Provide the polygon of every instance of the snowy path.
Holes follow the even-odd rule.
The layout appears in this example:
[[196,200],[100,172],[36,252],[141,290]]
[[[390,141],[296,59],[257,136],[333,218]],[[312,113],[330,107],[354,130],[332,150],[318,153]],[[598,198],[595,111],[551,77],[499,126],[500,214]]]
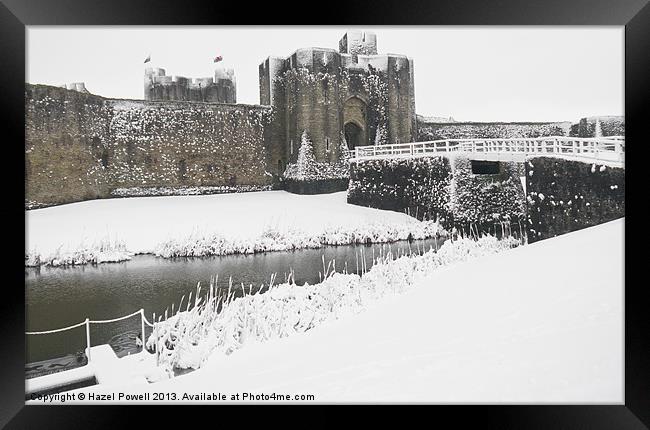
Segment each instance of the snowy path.
[[248,193],[190,196],[147,197],[95,200],[35,210],[26,211],[27,235],[26,250],[31,253],[35,251],[46,257],[57,253],[60,246],[63,253],[80,249],[97,247],[99,243],[106,240],[122,242],[128,251],[135,253],[151,252],[157,245],[171,239],[182,241],[191,236],[218,234],[230,240],[250,239],[260,236],[264,230],[275,229],[282,231],[296,229],[306,234],[318,234],[328,227],[344,227],[350,229],[375,223],[402,226],[418,222],[405,214],[351,205],[346,203],[346,192],[317,195],[297,195],[282,191],[249,192]]
[[314,394],[316,402],[456,402],[623,403],[623,233],[624,223],[622,219],[442,269],[420,281],[416,287],[403,295],[386,298],[363,313],[321,326],[305,333],[266,343],[249,345],[229,356],[216,356],[203,368],[187,375],[149,385],[97,386],[77,391],[175,392],[180,399],[184,392]]

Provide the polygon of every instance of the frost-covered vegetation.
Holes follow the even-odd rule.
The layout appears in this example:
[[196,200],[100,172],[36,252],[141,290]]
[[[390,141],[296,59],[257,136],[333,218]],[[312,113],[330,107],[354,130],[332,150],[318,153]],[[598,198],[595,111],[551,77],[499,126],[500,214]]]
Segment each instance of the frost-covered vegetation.
[[351,166],[351,177],[348,193],[348,202],[360,205],[406,212],[419,219],[435,219],[444,227],[449,229],[458,224],[465,226],[472,224],[480,228],[492,231],[495,223],[508,222],[518,223],[526,214],[525,198],[519,175],[519,170],[515,163],[500,162],[500,173],[486,175],[472,173],[471,161],[465,156],[446,156],[372,160],[353,162]]
[[592,117],[582,118],[578,123],[571,125],[571,136],[586,137],[625,136],[625,117],[621,116],[603,116],[601,117]]
[[267,228],[259,237],[233,239],[217,233],[209,234],[194,233],[185,238],[179,239],[170,239],[159,244],[154,250],[154,255],[167,258],[184,257],[195,257],[237,254],[248,254],[275,251],[284,251],[308,248],[319,248],[326,245],[339,245],[394,242],[400,240],[413,240],[430,238],[445,234],[434,221],[403,224],[392,224],[378,222],[352,226],[337,225],[324,227],[320,233],[311,234],[296,228],[283,229]]
[[[446,242],[437,251],[432,249],[421,255],[404,256],[394,259],[391,254],[378,256],[370,271],[361,266],[362,275],[335,272],[335,260],[323,266],[324,281],[315,285],[297,285],[290,279],[281,285],[275,285],[273,276],[263,294],[259,288],[253,294],[253,286],[242,288],[245,296],[234,298],[232,284],[226,292],[215,289],[216,282],[212,282],[206,297],[201,297],[199,284],[193,303],[191,294],[184,310],[156,323],[152,334],[147,341],[147,348],[157,350],[159,365],[170,371],[175,368],[199,368],[212,353],[230,354],[251,342],[261,342],[307,331],[324,323],[363,311],[368,304],[385,296],[404,292],[414,285],[416,280],[440,267],[499,252],[518,245],[519,241],[512,238],[498,240],[491,236],[484,236],[476,240],[467,238]],[[183,309],[184,296],[177,309]]]
[[580,161],[567,160],[539,157],[528,160],[525,164],[526,169],[528,218],[526,223],[529,240],[533,242],[619,218],[625,216],[625,169],[585,163]]
[[515,162],[501,162],[501,172],[496,179],[491,175],[479,175],[473,174],[470,159],[457,157],[452,164],[453,168],[452,179],[450,185],[450,196],[449,207],[455,223],[484,225],[502,222],[513,222],[517,223],[524,220],[526,213],[525,197]]
[[451,170],[448,158],[440,156],[423,158],[401,159],[371,160],[359,162],[353,162],[351,166],[351,179],[348,189],[348,202],[364,206],[399,211],[405,211],[419,219],[431,219],[443,222],[449,217],[447,205],[449,194],[448,188],[451,177]]
[[344,179],[349,177],[349,169],[347,161],[344,156],[337,163],[321,162],[317,162],[315,158],[313,144],[306,131],[303,131],[300,145],[296,162],[288,165],[283,175],[285,179],[300,181],[308,181],[338,179]]
[[250,185],[240,185],[238,186],[202,186],[180,187],[142,187],[120,188],[111,191],[111,195],[117,197],[131,197],[154,196],[171,196],[194,195],[247,192],[262,191],[267,191],[272,189],[271,185],[260,186]]
[[442,123],[434,123],[420,122],[418,129],[418,141],[423,141],[453,139],[496,138],[510,138],[552,136],[565,136],[570,134],[571,122],[545,123]]
[[116,239],[106,238],[100,241],[90,244],[81,243],[78,247],[71,249],[65,249],[62,245],[53,252],[44,256],[36,250],[26,253],[25,258],[25,267],[37,267],[42,265],[49,266],[68,266],[126,261],[131,259],[134,254],[126,249],[126,245],[123,242]]

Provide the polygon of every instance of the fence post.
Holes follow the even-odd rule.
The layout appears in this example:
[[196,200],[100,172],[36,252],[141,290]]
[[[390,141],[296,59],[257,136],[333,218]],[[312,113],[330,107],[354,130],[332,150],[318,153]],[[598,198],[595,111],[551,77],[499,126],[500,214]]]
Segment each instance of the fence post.
[[90,341],[89,322],[89,318],[86,318],[85,322],[86,330],[86,337],[87,349],[87,353],[88,363],[90,363],[91,359],[91,355],[90,350],[91,346]]
[[159,364],[159,347],[158,330],[155,319],[155,315],[154,317],[153,328],[153,332],[155,341],[154,348],[155,346],[156,361],[156,365],[158,368]]
[[142,351],[140,351],[144,353],[146,349],[145,346],[146,341],[145,332],[145,324],[144,319],[145,317],[143,308],[142,307],[140,311],[141,317],[141,322],[142,342]]

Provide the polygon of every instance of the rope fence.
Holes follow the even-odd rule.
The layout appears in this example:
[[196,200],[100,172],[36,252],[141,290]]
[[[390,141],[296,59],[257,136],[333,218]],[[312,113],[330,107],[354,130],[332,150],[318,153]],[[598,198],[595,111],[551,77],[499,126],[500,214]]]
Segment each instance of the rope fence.
[[143,353],[146,349],[146,337],[145,326],[153,328],[154,324],[147,319],[144,313],[144,309],[141,309],[132,313],[116,318],[104,320],[91,320],[87,318],[83,321],[79,323],[64,327],[51,330],[39,331],[28,331],[24,334],[28,336],[33,336],[48,335],[67,331],[84,326],[85,326],[85,337],[87,364],[91,362],[91,324],[102,325],[113,323],[117,323],[126,320],[135,316],[140,315],[140,325],[139,329],[141,337],[142,349]]

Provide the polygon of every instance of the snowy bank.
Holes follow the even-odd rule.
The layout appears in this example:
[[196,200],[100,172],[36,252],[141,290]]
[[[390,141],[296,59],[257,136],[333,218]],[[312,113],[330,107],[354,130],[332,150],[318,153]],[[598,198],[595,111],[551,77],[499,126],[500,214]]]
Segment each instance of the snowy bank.
[[388,242],[410,238],[417,239],[436,236],[437,224],[420,222],[402,213],[380,210],[348,204],[345,192],[315,195],[294,195],[281,190],[235,194],[187,196],[144,197],[96,200],[27,211],[26,265],[45,264],[84,264],[95,260],[87,255],[99,255],[101,250],[112,253],[110,261],[129,259],[132,254],[151,253],[165,257],[219,255],[295,249],[335,244]]
[[[191,297],[187,300],[187,309],[157,324],[147,342],[148,347],[155,347],[159,353],[159,363],[170,372],[174,369],[192,368],[197,369],[214,353],[230,354],[252,342],[263,342],[307,331],[323,323],[363,311],[366,307],[384,296],[401,293],[411,288],[419,275],[428,274],[441,267],[505,250],[518,245],[519,241],[511,237],[501,240],[489,236],[478,240],[464,239],[445,242],[438,251],[432,249],[422,255],[415,254],[394,259],[391,254],[378,256],[369,271],[362,267],[363,276],[345,273],[336,273],[336,260],[326,263],[324,258],[322,272],[325,280],[315,285],[297,285],[291,281],[276,286],[271,278],[268,291],[262,294],[243,291],[245,296],[232,300],[232,284],[226,293],[215,290],[213,283],[204,302],[199,302],[199,288],[195,295],[194,306],[190,311]],[[182,310],[182,299],[177,309]]]
[[444,402],[621,403],[623,399],[623,219],[437,270],[414,281],[414,289],[400,295],[389,295],[362,313],[315,327],[307,332],[262,343],[254,343],[228,356],[216,354],[197,371],[153,384],[103,385],[75,390],[79,392],[174,393],[180,402],[185,393],[222,393],[229,396],[236,393],[268,394],[314,394],[316,402]]

